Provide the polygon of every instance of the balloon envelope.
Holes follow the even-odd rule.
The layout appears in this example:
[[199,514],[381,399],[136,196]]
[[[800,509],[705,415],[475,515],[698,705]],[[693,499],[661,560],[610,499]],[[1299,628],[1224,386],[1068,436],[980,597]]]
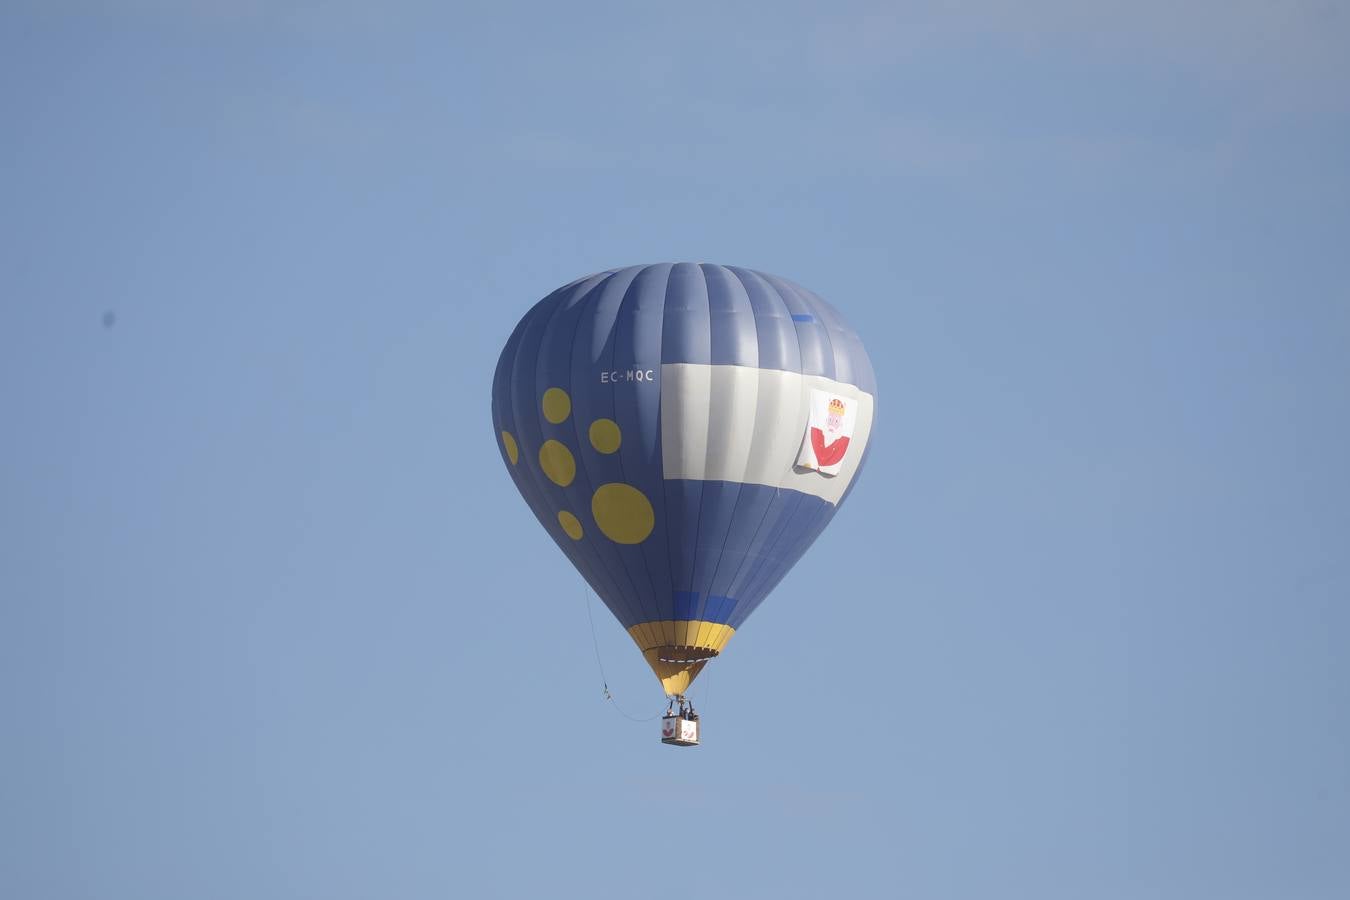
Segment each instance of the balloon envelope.
[[635,641],[668,693],[683,693],[708,659],[712,659],[826,526],[848,493],[864,463],[873,423],[876,387],[872,367],[859,337],[833,308],[811,292],[781,278],[741,268],[679,262],[599,272],[560,288],[540,301],[520,320],[501,354],[493,381],[492,414],[502,457],[516,486],[539,521]]

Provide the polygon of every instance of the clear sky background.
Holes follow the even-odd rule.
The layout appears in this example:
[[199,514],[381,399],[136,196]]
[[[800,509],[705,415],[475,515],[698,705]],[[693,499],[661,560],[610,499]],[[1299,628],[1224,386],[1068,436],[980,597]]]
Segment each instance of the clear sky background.
[[[0,17],[0,892],[16,900],[705,896],[1330,900],[1350,895],[1350,9],[1337,2],[581,3],[10,2]],[[824,295],[863,333],[881,382],[875,454],[841,515],[695,686],[707,743],[671,749],[603,701],[581,581],[534,520],[501,466],[489,414],[489,386],[498,350],[529,305],[569,279],[609,267],[665,260],[703,260],[773,271]],[[660,711],[661,690],[627,637],[597,602],[598,647],[617,701],[636,717]]]

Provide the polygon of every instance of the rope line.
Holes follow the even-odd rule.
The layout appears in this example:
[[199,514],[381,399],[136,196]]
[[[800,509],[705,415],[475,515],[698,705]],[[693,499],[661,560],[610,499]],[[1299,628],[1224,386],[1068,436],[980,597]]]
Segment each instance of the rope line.
[[660,713],[644,718],[638,718],[627,713],[617,702],[609,688],[598,645],[598,641],[592,613],[589,588],[583,584],[583,590],[595,657],[602,681],[603,696],[621,716],[633,722],[642,723],[650,722],[661,717],[664,713]]

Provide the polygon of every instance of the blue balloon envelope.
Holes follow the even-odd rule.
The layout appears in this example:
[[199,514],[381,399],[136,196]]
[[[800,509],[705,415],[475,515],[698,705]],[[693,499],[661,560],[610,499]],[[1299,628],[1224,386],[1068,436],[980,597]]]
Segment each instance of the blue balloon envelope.
[[500,355],[492,387],[492,415],[506,469],[535,516],[635,641],[668,694],[680,695],[819,535],[849,493],[866,458],[875,415],[876,378],[859,336],[832,307],[810,291],[772,275],[735,267],[680,263],[619,268],[582,278],[547,295],[521,319]]

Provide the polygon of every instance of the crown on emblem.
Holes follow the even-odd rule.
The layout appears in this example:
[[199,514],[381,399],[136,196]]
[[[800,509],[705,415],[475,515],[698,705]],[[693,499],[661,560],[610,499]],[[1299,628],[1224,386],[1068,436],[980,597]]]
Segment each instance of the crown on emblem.
[[838,398],[831,398],[828,409],[831,414],[837,414],[841,415],[844,413],[845,409],[844,403]]

